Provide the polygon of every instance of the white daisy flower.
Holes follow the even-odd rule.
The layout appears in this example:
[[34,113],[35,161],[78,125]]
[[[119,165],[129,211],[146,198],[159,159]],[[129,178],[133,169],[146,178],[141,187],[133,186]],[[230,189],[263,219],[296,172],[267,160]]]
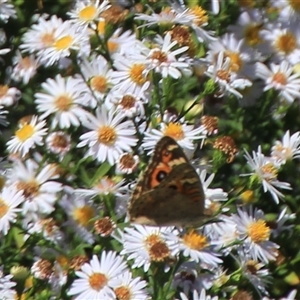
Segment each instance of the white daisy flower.
[[13,80],[17,81],[21,81],[24,83],[22,84],[27,84],[31,78],[35,76],[36,73],[39,66],[39,62],[35,59],[34,55],[30,55],[23,57],[19,51],[18,51],[15,56],[13,60],[13,68],[11,76]]
[[298,22],[287,22],[285,21],[281,22],[279,21],[275,23],[267,23],[267,27],[263,32],[263,38],[269,43],[270,47],[270,51],[269,55],[273,54],[272,55],[272,61],[278,63],[284,60],[288,62],[293,65],[298,63],[300,58],[300,48],[299,50],[300,42],[300,34],[298,28]]
[[195,289],[193,292],[193,297],[192,299],[187,297],[184,293],[180,293],[181,299],[182,300],[217,300],[219,299],[218,296],[214,296],[206,295],[206,290],[204,289],[202,289],[200,295]]
[[121,255],[128,255],[128,260],[133,260],[132,268],[138,268],[143,267],[144,272],[148,271],[152,262],[166,262],[178,252],[175,245],[174,241],[168,238],[168,234],[176,231],[171,227],[164,227],[144,226],[135,224],[133,227],[126,227],[122,236],[123,251],[121,251]]
[[116,286],[118,282],[116,280],[120,275],[126,271],[126,265],[120,256],[118,256],[116,252],[110,251],[109,252],[103,251],[99,259],[95,254],[88,264],[87,262],[82,266],[80,271],[76,271],[75,273],[78,278],[72,284],[67,294],[70,296],[74,296],[73,300],[92,299],[103,299],[112,300],[116,298],[116,296],[113,290]]
[[225,215],[220,215],[217,219],[221,222],[216,222],[209,224],[205,225],[204,229],[206,234],[211,238],[223,254],[226,256],[234,249],[236,249],[238,245],[236,242],[239,241],[239,233],[237,229],[237,225],[232,218]]
[[205,74],[213,79],[215,83],[219,86],[219,91],[217,92],[221,95],[226,94],[232,94],[239,98],[243,98],[242,94],[237,89],[243,89],[247,87],[252,85],[251,81],[245,78],[239,78],[236,73],[231,72],[231,65],[232,65],[230,57],[225,57],[224,51],[220,51],[218,55],[217,62],[209,66]]
[[38,212],[48,214],[55,210],[54,205],[58,198],[58,194],[62,189],[62,184],[55,181],[59,176],[54,165],[46,164],[40,169],[40,166],[33,159],[28,159],[23,163],[20,161],[15,162],[13,169],[8,178],[8,182],[14,185],[17,189],[22,191],[25,198],[23,205],[22,213],[25,215],[31,212]]
[[116,182],[116,181],[111,178],[107,177],[104,177],[99,180],[99,182],[95,182],[93,186],[92,186],[88,189],[76,189],[75,192],[76,193],[87,196],[94,197],[98,195],[107,195],[111,194],[116,196],[120,196],[125,192],[128,190],[127,186],[124,186],[125,181],[124,179]]
[[26,231],[28,234],[24,235],[24,239],[25,241],[32,235],[36,233],[41,234],[45,240],[51,241],[57,245],[61,245],[62,246],[65,241],[65,237],[62,231],[60,231],[60,227],[56,224],[55,220],[51,218],[43,219],[36,219],[32,220],[32,218],[29,218],[29,222],[26,224],[26,216],[23,222],[23,227]]
[[178,60],[176,56],[188,50],[188,45],[174,50],[170,50],[177,44],[177,41],[171,41],[171,34],[167,33],[163,40],[159,35],[156,39],[156,41],[162,48],[157,47],[152,49],[147,53],[147,57],[146,61],[147,67],[145,71],[147,75],[149,71],[153,70],[157,73],[161,73],[162,77],[166,78],[169,76],[175,79],[179,79],[182,75],[181,72],[191,75],[190,64],[184,60],[187,58],[179,58]]
[[11,1],[7,0],[1,0],[0,5],[0,20],[1,20],[5,23],[7,22],[9,18],[16,18],[17,16],[16,11],[13,5],[14,4],[8,3]]
[[16,103],[21,96],[21,92],[16,88],[12,87],[10,87],[7,85],[1,85],[0,83],[0,105],[5,106],[11,106]]
[[54,15],[48,20],[46,20],[46,16],[43,16],[38,19],[38,24],[34,24],[31,29],[26,32],[23,37],[23,44],[20,45],[20,49],[32,53],[36,52],[37,57],[41,64],[48,66],[52,65],[62,58],[69,57],[72,50],[77,51],[79,54],[86,55],[90,52],[89,36],[85,28],[76,26],[70,21],[63,21]]
[[79,137],[81,141],[76,147],[81,147],[88,146],[88,150],[85,156],[91,156],[101,162],[103,162],[107,160],[110,165],[114,165],[121,155],[125,152],[131,152],[133,147],[137,144],[137,139],[133,136],[137,133],[132,122],[128,120],[124,122],[124,116],[121,114],[116,114],[112,111],[107,111],[103,107],[96,109],[96,116],[90,115],[88,121],[83,125],[91,130]]
[[256,51],[252,53],[255,59],[260,60],[262,59],[262,55],[268,55],[271,51],[269,43],[265,40],[263,34],[264,30],[264,15],[263,10],[257,9],[252,9],[244,11],[240,14],[236,24],[228,26],[228,30],[233,33],[235,37],[239,40],[244,40],[244,44],[253,49]]
[[213,284],[214,274],[208,273],[203,273],[201,268],[199,264],[193,261],[185,261],[178,267],[174,276],[172,284],[173,288],[176,289],[180,288],[186,295],[194,290],[201,291],[203,288],[207,290],[211,288]]
[[11,186],[4,186],[0,194],[0,231],[3,235],[7,234],[10,228],[10,223],[12,223],[16,222],[17,216],[17,214],[23,209],[19,208],[18,208],[20,204],[24,202],[24,198],[22,194],[22,191],[18,191],[15,187]]
[[128,271],[118,276],[116,286],[114,289],[117,299],[121,299],[126,298],[126,300],[149,300],[150,298],[145,288],[147,285],[146,281],[142,280],[141,279],[140,277],[132,278],[132,274]]
[[68,13],[71,19],[71,21],[78,25],[85,26],[92,25],[90,26],[94,27],[95,23],[99,18],[100,14],[111,6],[108,0],[101,1],[101,4],[99,0],[94,1],[89,0],[87,1],[76,1],[75,8]]
[[111,81],[113,85],[112,92],[116,92],[121,91],[124,93],[128,93],[136,95],[144,95],[147,91],[150,85],[150,80],[145,74],[147,66],[146,65],[146,58],[143,56],[142,58],[136,57],[131,59],[118,54],[114,58],[114,66],[116,70],[112,74]]
[[93,198],[98,195],[102,198],[111,195],[115,196],[115,207],[114,207],[117,218],[123,217],[126,213],[128,209],[128,201],[130,197],[129,192],[128,184],[124,185],[125,180],[120,180],[117,177],[117,182],[114,178],[106,177],[102,177],[99,181],[94,183],[89,189],[79,189],[74,190],[74,193],[85,197],[89,197]]
[[237,230],[239,234],[239,238],[243,243],[239,246],[254,259],[263,261],[265,263],[276,260],[278,253],[277,249],[279,248],[279,245],[269,240],[271,233],[271,228],[267,224],[265,220],[264,214],[261,210],[253,209],[251,206],[248,212],[246,209],[238,209],[236,214],[232,215],[232,220],[237,224]]
[[72,51],[76,51],[80,55],[86,55],[90,53],[90,49],[89,36],[87,30],[82,27],[75,26],[72,22],[68,21],[64,21],[55,31],[53,34],[53,40],[51,44],[45,49],[38,52],[38,57],[42,63],[46,66],[50,66],[54,64],[62,58],[70,57]]
[[87,118],[88,114],[82,107],[88,105],[84,97],[87,88],[84,82],[80,79],[70,77],[66,78],[61,77],[61,75],[57,75],[54,79],[48,78],[46,82],[42,83],[42,87],[45,91],[45,93],[35,93],[35,102],[37,105],[37,110],[43,114],[39,117],[43,119],[51,115],[52,115],[52,128],[59,126],[61,129],[73,126],[77,127]]
[[30,121],[26,122],[19,122],[18,126],[19,128],[15,131],[15,135],[7,142],[7,150],[11,153],[19,153],[23,157],[28,153],[30,149],[34,149],[37,146],[43,145],[43,138],[47,133],[46,122],[43,120],[39,120],[37,116],[33,116]]
[[270,285],[271,281],[271,277],[269,273],[269,271],[265,266],[265,264],[251,258],[251,255],[247,254],[243,252],[238,252],[239,256],[237,258],[233,256],[237,261],[242,270],[242,274],[246,277],[253,286],[259,295],[261,300],[262,296],[262,292],[264,295],[268,295],[268,291],[266,289],[267,285]]
[[288,130],[284,135],[282,139],[282,141],[276,141],[274,146],[272,148],[271,156],[278,162],[281,164],[285,164],[287,160],[291,160],[296,158],[300,158],[300,132],[295,132],[291,137],[290,135],[290,131]]
[[289,183],[285,182],[278,181],[277,177],[279,169],[279,166],[273,158],[269,158],[264,156],[261,152],[261,146],[258,147],[258,152],[252,151],[252,158],[249,153],[245,150],[246,154],[244,156],[251,168],[254,172],[247,174],[241,174],[241,176],[246,176],[251,175],[253,182],[258,182],[262,184],[264,192],[270,192],[274,200],[278,205],[279,201],[279,198],[283,198],[285,196],[275,188],[287,189],[290,190],[291,188]]
[[0,269],[0,291],[1,299],[4,300],[9,300],[14,299],[17,297],[17,293],[15,289],[12,288],[16,286],[16,283],[10,280],[13,278],[13,275],[4,275],[3,270],[2,272],[3,266]]
[[183,149],[190,150],[194,151],[194,147],[193,140],[205,139],[207,135],[204,135],[205,127],[203,126],[196,128],[192,125],[188,125],[183,123],[175,122],[177,123],[171,122],[167,124],[161,122],[158,126],[160,130],[155,129],[151,129],[150,132],[145,132],[145,138],[144,136],[142,147],[146,150],[153,150],[158,141],[164,136],[169,136],[173,138]]
[[230,64],[229,71],[239,74],[248,78],[254,78],[255,70],[253,65],[253,61],[252,54],[249,49],[245,48],[243,39],[238,39],[232,34],[226,33],[219,39],[210,43],[209,46],[209,50],[207,54],[206,60],[213,63],[220,52],[224,52],[224,58],[229,57],[230,59]]
[[53,271],[51,275],[50,274],[49,282],[51,286],[51,290],[56,297],[60,297],[58,296],[61,295],[61,288],[67,283],[68,277],[64,269],[56,260],[53,265]]
[[136,14],[134,19],[137,20],[146,21],[146,23],[138,27],[149,27],[153,25],[160,25],[165,26],[165,24],[185,24],[190,22],[194,19],[189,15],[187,13],[188,9],[182,12],[178,12],[173,9],[170,9],[170,7],[167,7],[164,9],[159,13],[155,13],[152,9],[153,8],[149,7],[151,14],[149,15],[141,13]]
[[113,107],[116,111],[120,113],[129,118],[133,118],[135,116],[143,117],[145,113],[145,111],[144,106],[147,102],[144,96],[140,97],[133,94],[127,93],[125,93],[120,90],[118,90],[111,95],[110,103],[105,102],[107,106],[110,110]]
[[271,7],[274,7],[279,14],[279,19],[283,21],[295,21],[295,22],[299,21],[300,17],[299,7],[298,4],[300,4],[296,1],[284,0],[276,1],[278,0],[271,0],[270,3]]
[[123,56],[127,57],[129,55],[134,55],[134,56],[140,53],[141,49],[145,49],[144,45],[141,41],[137,39],[135,35],[132,31],[128,30],[124,32],[122,28],[118,28],[108,40],[107,43],[107,47],[110,54],[110,55],[114,60]]
[[88,58],[86,57],[82,58],[82,62],[80,65],[81,71],[84,78],[94,93],[97,97],[97,100],[92,93],[87,93],[86,95],[89,99],[85,100],[85,102],[89,103],[92,108],[96,107],[98,104],[98,99],[102,101],[107,94],[111,86],[112,86],[111,79],[112,70],[107,61],[103,56],[99,55],[100,56],[92,56]]
[[195,5],[191,8],[189,8],[185,9],[185,8],[181,6],[181,7],[173,5],[173,9],[179,13],[183,14],[185,18],[181,20],[180,19],[180,24],[186,25],[191,27],[195,32],[198,40],[201,43],[205,42],[203,41],[209,42],[216,39],[213,37],[214,33],[215,32],[205,30],[204,27],[208,26],[208,18],[209,18],[206,10],[204,10],[201,6]]
[[69,217],[69,220],[65,224],[65,226],[71,228],[81,239],[87,243],[92,244],[94,243],[94,238],[92,233],[93,223],[92,219],[96,217],[95,211],[96,213],[96,207],[91,203],[90,199],[80,194],[76,194],[76,190],[70,189],[67,194],[63,196],[59,203]]
[[33,276],[38,279],[42,280],[46,280],[48,281],[51,276],[53,272],[53,263],[46,259],[43,259],[39,257],[34,257],[35,261],[31,267],[30,270]]
[[119,174],[130,174],[134,172],[137,168],[139,164],[140,160],[138,155],[134,155],[131,153],[125,153],[121,155],[116,165],[116,173]]
[[207,236],[199,231],[195,230],[190,230],[179,236],[174,236],[176,243],[178,243],[179,250],[183,253],[183,256],[188,257],[193,261],[200,263],[201,268],[206,268],[210,269],[216,267],[223,262],[220,258],[216,257],[219,255],[214,251],[215,246],[213,244],[214,242]]
[[52,45],[55,36],[55,32],[62,26],[63,20],[59,18],[55,15],[52,15],[50,19],[47,21],[48,15],[43,15],[38,18],[38,24],[33,24],[31,28],[25,32],[22,39],[24,43],[20,45],[20,49],[21,49],[25,52],[33,53],[37,52],[39,57],[43,52],[46,49]]
[[47,136],[46,141],[47,148],[54,154],[58,154],[60,159],[62,160],[65,155],[70,151],[71,147],[71,139],[70,135],[66,134],[67,133],[60,131],[56,131],[58,132],[53,132]]
[[265,64],[258,62],[256,64],[256,76],[264,80],[266,85],[265,84],[264,91],[272,89],[278,91],[280,97],[281,97],[290,103],[292,103],[295,99],[300,97],[300,74],[296,73],[293,73],[293,66],[286,61],[282,61],[279,65],[272,63],[270,65],[270,70]]

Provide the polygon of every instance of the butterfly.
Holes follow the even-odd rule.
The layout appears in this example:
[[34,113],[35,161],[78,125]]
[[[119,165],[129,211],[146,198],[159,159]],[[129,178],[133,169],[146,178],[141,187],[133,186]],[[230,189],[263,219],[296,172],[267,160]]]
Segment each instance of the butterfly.
[[157,143],[151,160],[143,175],[138,181],[129,203],[128,210],[130,222],[144,225],[161,226],[191,226],[200,223],[206,218],[204,204],[205,196],[199,176],[191,164],[181,148],[174,139],[168,136],[164,136]]

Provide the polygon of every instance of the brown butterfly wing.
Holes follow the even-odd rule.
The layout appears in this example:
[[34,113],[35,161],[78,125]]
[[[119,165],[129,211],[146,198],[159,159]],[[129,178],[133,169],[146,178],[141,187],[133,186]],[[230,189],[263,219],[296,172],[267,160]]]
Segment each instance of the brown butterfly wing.
[[182,164],[175,166],[162,182],[155,188],[143,194],[132,208],[131,219],[132,222],[146,225],[153,225],[164,226],[175,225],[180,226],[191,225],[199,222],[204,215],[204,200],[205,198],[202,186],[198,175],[192,166],[187,163],[182,163]]
[[131,203],[135,202],[142,194],[156,187],[161,182],[160,178],[160,174],[163,173],[168,174],[172,169],[172,165],[185,162],[189,162],[186,156],[180,147],[172,137],[165,136],[157,143],[152,157],[147,168],[139,179],[131,198]]
[[131,222],[148,225],[179,225],[190,224],[199,219],[203,215],[204,209],[204,192],[198,175],[194,169],[190,164],[181,147],[171,137],[163,137],[156,145],[153,155],[148,167],[141,178],[138,182],[129,205],[129,213]]

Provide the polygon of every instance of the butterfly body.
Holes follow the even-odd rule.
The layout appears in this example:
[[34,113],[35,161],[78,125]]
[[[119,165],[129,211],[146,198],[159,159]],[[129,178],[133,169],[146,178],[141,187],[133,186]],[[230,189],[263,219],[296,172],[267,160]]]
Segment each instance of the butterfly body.
[[145,225],[166,226],[186,226],[196,224],[205,217],[204,210],[204,203],[205,197],[201,182],[197,173],[193,167],[189,162],[181,147],[170,137],[165,136],[157,143],[151,160],[148,167],[138,182],[132,196],[128,209],[131,222]]

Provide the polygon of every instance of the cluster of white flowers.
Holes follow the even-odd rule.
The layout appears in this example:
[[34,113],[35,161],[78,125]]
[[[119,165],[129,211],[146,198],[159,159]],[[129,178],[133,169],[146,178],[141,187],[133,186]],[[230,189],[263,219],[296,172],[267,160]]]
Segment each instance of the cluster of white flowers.
[[[124,7],[108,0],[75,0],[64,18],[49,14],[32,15],[31,26],[20,31],[19,43],[0,49],[0,61],[7,69],[1,74],[0,91],[1,160],[0,165],[0,248],[16,248],[13,256],[3,261],[1,252],[0,299],[25,299],[28,295],[44,293],[43,299],[139,300],[148,299],[214,300],[232,298],[235,293],[242,293],[246,281],[255,298],[271,297],[272,275],[268,266],[279,258],[281,245],[276,239],[281,232],[290,233],[295,215],[283,201],[285,195],[277,189],[292,191],[292,184],[278,180],[278,174],[289,161],[300,158],[300,131],[285,130],[281,141],[276,141],[266,157],[261,144],[251,155],[245,150],[246,161],[227,137],[220,134],[211,115],[205,120],[201,117],[211,105],[216,116],[234,100],[239,109],[248,109],[260,103],[267,93],[275,99],[269,112],[273,121],[284,115],[279,108],[292,106],[300,96],[300,49],[299,12],[290,0],[269,0],[269,8],[236,7],[236,22],[220,30],[214,24],[230,13],[231,1],[212,0],[206,9],[198,5],[188,6],[182,1],[161,4],[157,1]],[[222,163],[232,162],[238,154],[252,170],[249,175],[235,169],[237,178],[248,181],[236,196],[229,193],[237,187],[223,186],[216,178],[217,169],[192,160],[203,186],[206,209],[217,215],[217,221],[195,228],[153,227],[127,223],[126,211],[137,172],[148,160],[155,146],[164,135],[174,138],[189,158],[198,158],[201,151],[213,144],[214,158]],[[265,212],[254,203],[242,206],[242,202],[258,195],[261,184],[264,192],[269,192],[278,207],[277,214],[273,219],[277,226],[271,227]],[[8,0],[0,0],[0,22],[6,25],[18,18],[19,7]],[[17,291],[15,286],[21,274],[5,275],[18,260],[21,268],[24,254],[28,273]],[[296,289],[284,293],[289,300],[296,299]],[[42,293],[40,287],[32,278],[43,283]],[[11,63],[6,66],[5,59],[10,55]],[[237,277],[245,280],[241,286]]]

